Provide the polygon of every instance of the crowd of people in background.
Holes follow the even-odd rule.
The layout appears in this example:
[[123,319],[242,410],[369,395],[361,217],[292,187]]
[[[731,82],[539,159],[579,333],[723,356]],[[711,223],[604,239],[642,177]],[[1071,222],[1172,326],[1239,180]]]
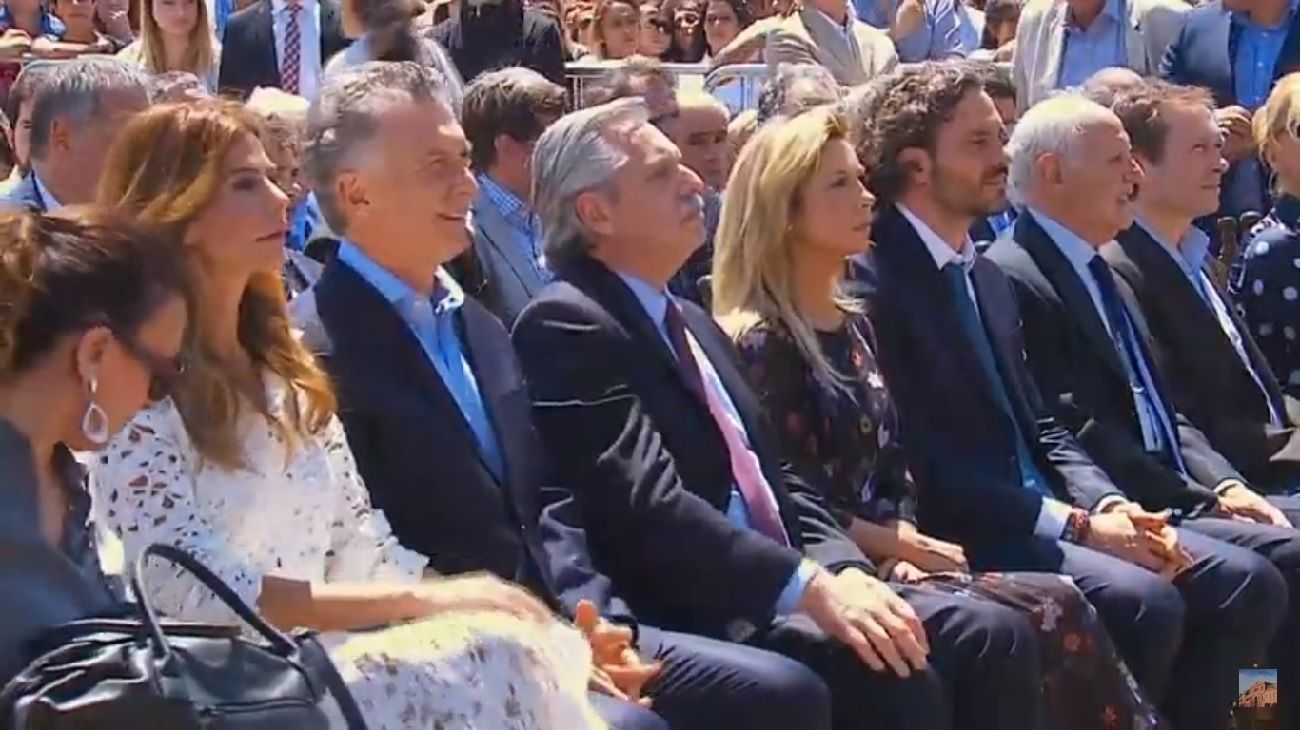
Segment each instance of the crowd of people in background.
[[[1297,0],[772,0],[138,0],[6,0],[0,11],[3,191],[0,223],[0,679],[21,671],[33,636],[126,600],[112,574],[155,542],[184,548],[277,627],[316,629],[371,727],[497,730],[1105,730],[1229,730],[1239,669],[1278,669],[1280,727],[1296,727],[1300,631],[1298,329],[1301,82]],[[176,567],[150,564],[144,583],[160,612],[187,621],[239,623],[223,602]],[[767,66],[757,102],[681,81],[735,63]]]

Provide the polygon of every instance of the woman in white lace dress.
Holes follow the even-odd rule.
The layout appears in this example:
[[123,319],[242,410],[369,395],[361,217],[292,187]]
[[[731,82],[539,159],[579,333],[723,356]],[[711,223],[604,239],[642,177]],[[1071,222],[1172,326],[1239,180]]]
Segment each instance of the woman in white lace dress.
[[[267,179],[271,166],[258,139],[258,124],[245,110],[218,102],[152,108],[132,121],[112,148],[100,200],[172,229],[189,249],[196,292],[188,368],[173,388],[173,396],[140,415],[92,463],[93,517],[121,535],[129,559],[153,541],[174,544],[192,552],[270,619],[282,627],[304,626],[326,631],[325,640],[373,730],[420,728],[451,730],[584,730],[602,727],[585,699],[591,652],[581,634],[561,625],[523,590],[488,577],[421,579],[426,559],[397,545],[382,514],[372,509],[339,426],[327,380],[290,331],[278,271],[284,237],[286,197]],[[146,588],[159,608],[173,617],[203,621],[236,621],[208,591],[159,562],[145,576]]]

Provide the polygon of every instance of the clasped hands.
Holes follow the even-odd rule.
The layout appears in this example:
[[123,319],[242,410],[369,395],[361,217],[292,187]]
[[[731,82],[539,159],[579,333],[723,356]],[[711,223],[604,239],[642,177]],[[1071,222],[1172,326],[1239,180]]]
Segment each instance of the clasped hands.
[[1191,565],[1192,559],[1179,543],[1177,532],[1170,526],[1168,513],[1150,513],[1134,502],[1120,502],[1108,508],[1101,514],[1092,515],[1089,520],[1089,534],[1085,545],[1172,579]]

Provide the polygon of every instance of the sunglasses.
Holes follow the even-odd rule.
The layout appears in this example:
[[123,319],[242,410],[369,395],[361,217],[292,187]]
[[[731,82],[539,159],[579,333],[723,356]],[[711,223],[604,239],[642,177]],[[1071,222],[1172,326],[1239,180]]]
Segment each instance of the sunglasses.
[[114,337],[128,354],[147,369],[150,375],[148,390],[148,397],[151,402],[158,402],[168,397],[171,393],[175,383],[185,372],[187,364],[182,354],[172,357],[160,355],[139,344],[133,339],[115,332]]

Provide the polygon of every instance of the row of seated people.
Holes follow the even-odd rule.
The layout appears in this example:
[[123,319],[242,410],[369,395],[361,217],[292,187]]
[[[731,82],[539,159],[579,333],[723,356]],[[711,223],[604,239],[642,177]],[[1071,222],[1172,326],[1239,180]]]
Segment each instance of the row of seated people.
[[[1229,462],[1172,405],[1146,320],[1091,251],[1129,227],[1147,192],[1138,169],[1160,164],[1141,149],[1135,164],[1124,124],[1161,124],[1071,96],[1042,103],[1017,126],[1006,160],[1002,125],[979,72],[954,63],[899,71],[847,110],[823,108],[765,126],[743,149],[723,195],[714,269],[714,318],[665,290],[702,241],[702,185],[641,100],[621,100],[562,116],[530,146],[532,190],[553,282],[525,307],[510,332],[442,269],[463,251],[476,187],[469,144],[437,72],[416,64],[364,64],[328,79],[309,117],[306,168],[326,221],[344,240],[319,282],[287,308],[279,276],[289,201],[272,179],[260,123],[240,106],[203,101],[135,111],[108,152],[96,197],[133,223],[30,213],[10,218],[2,252],[8,476],[6,591],[5,670],[21,662],[20,639],[44,625],[93,612],[109,598],[94,553],[164,541],[191,550],[278,625],[320,628],[373,727],[578,728],[1090,728],[1118,726],[1226,729],[1238,669],[1266,662],[1296,684],[1296,495]],[[159,607],[182,619],[231,620],[203,590],[161,566],[145,581]],[[987,258],[975,256],[966,233],[975,218],[1002,208],[1008,175],[1029,211]],[[77,487],[68,449],[91,451],[89,493]],[[1081,245],[1089,278],[1066,279]],[[1014,267],[1022,250],[1044,270]]]

